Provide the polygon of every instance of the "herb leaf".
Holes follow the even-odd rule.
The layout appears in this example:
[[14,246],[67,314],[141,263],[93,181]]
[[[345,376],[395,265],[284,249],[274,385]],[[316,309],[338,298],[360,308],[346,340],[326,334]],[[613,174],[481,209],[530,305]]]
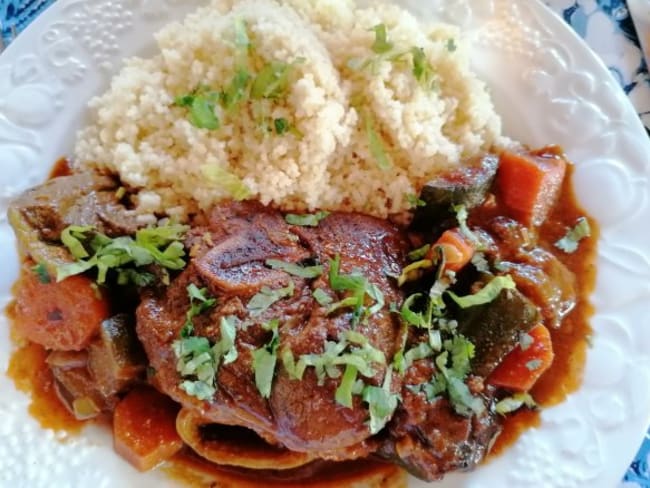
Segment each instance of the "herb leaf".
[[291,279],[289,283],[286,287],[277,289],[271,289],[265,285],[257,294],[252,297],[247,306],[247,309],[251,312],[251,316],[257,316],[261,314],[276,302],[284,298],[291,297],[294,293],[295,284]]
[[370,432],[373,435],[381,431],[393,414],[398,404],[399,396],[391,392],[392,367],[389,367],[386,371],[383,384],[381,388],[376,386],[368,385],[363,389],[362,396],[363,401],[368,404],[370,418],[368,423]]
[[368,140],[369,148],[371,154],[379,168],[384,171],[389,170],[393,165],[392,161],[385,147],[384,141],[380,134],[376,131],[374,122],[369,114],[365,114],[364,121],[365,119],[365,129]]
[[209,183],[222,188],[227,191],[232,198],[237,201],[245,200],[251,196],[251,191],[238,176],[217,165],[207,165],[207,164],[200,167],[203,175]]
[[429,251],[431,247],[430,243],[425,245],[419,248],[415,249],[410,252],[409,252],[407,256],[410,261],[417,261],[422,259],[426,256]]
[[97,282],[101,284],[106,281],[108,271],[114,269],[119,275],[118,284],[150,282],[150,273],[143,273],[137,269],[153,264],[160,266],[163,270],[179,270],[185,267],[185,252],[181,240],[188,227],[180,225],[168,225],[137,230],[135,238],[128,236],[112,238],[98,232],[92,227],[69,226],[62,233],[62,241],[78,261],[57,267],[57,281],[61,281],[67,277],[97,268]]
[[214,306],[217,302],[216,298],[207,298],[207,288],[203,288],[199,289],[194,283],[190,283],[187,287],[187,291],[190,302],[190,307],[186,313],[186,320],[181,330],[180,335],[185,338],[191,336],[194,330],[193,322],[193,318],[200,315]]
[[521,392],[513,395],[513,396],[504,398],[495,405],[495,410],[497,414],[504,415],[516,411],[524,405],[529,408],[535,408],[537,404],[529,393],[525,392]]
[[320,211],[314,214],[306,214],[302,215],[294,214],[288,214],[285,216],[285,220],[288,224],[293,225],[300,226],[317,227],[321,220],[327,217],[330,213],[326,211]]
[[253,83],[250,92],[251,99],[275,99],[283,97],[287,92],[289,84],[289,77],[292,69],[295,63],[291,64],[278,61],[271,61],[265,65],[257,75]]
[[467,308],[492,302],[504,290],[517,288],[510,274],[503,276],[498,276],[494,278],[480,290],[474,294],[461,297],[450,291],[447,292],[450,297],[462,308]]
[[52,281],[46,267],[43,263],[39,263],[34,266],[31,269],[38,277],[40,283],[44,284],[48,284]]
[[352,390],[357,378],[357,368],[351,364],[347,364],[340,383],[340,384],[335,393],[335,399],[337,403],[348,408],[352,408],[353,405],[352,400]]
[[386,25],[382,23],[375,25],[372,29],[375,33],[375,39],[373,44],[371,48],[377,54],[383,54],[389,51],[394,47],[393,43],[388,41],[387,30]]
[[566,235],[555,243],[555,246],[566,253],[574,253],[578,248],[579,242],[583,239],[591,236],[591,231],[588,220],[584,217],[580,217],[573,228],[568,231]]
[[275,319],[264,325],[264,328],[273,332],[271,340],[263,347],[252,352],[253,358],[253,366],[256,386],[263,398],[269,398],[271,393],[272,384],[277,360],[277,349],[279,345],[279,332],[278,334],[279,321]]
[[291,263],[275,259],[268,259],[264,263],[271,268],[283,271],[291,275],[308,279],[318,278],[323,272],[323,265],[317,265],[305,267],[294,263]]
[[312,293],[313,296],[319,305],[323,306],[327,306],[331,304],[333,300],[332,299],[327,293],[320,288],[316,288]]

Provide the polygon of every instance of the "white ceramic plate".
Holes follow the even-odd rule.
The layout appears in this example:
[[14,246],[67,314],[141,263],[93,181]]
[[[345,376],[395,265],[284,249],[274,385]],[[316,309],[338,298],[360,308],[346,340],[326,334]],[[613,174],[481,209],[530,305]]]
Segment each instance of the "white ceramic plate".
[[[576,187],[581,202],[601,224],[602,236],[599,246],[597,287],[593,297],[597,310],[592,322],[596,335],[588,357],[583,387],[562,405],[543,411],[541,428],[528,431],[506,454],[470,474],[448,476],[440,486],[493,487],[612,487],[618,482],[639,444],[650,418],[650,228],[650,144],[634,111],[604,66],[561,21],[533,0],[401,0],[423,20],[439,18],[463,26],[475,46],[475,68],[489,84],[508,135],[532,146],[559,142],[576,163]],[[0,302],[7,303],[18,266],[13,237],[4,217],[8,201],[20,191],[42,181],[55,160],[71,151],[75,130],[83,124],[86,100],[103,90],[123,57],[153,52],[152,33],[162,25],[184,14],[202,1],[160,0],[59,0],[0,57],[0,254],[4,268],[0,276]],[[114,453],[108,433],[92,428],[84,435],[60,444],[54,432],[42,430],[27,413],[28,398],[16,391],[5,375],[0,375],[0,485],[39,487],[88,486],[174,486],[160,473],[139,474]],[[4,317],[0,322],[0,369],[6,370],[11,347]]]

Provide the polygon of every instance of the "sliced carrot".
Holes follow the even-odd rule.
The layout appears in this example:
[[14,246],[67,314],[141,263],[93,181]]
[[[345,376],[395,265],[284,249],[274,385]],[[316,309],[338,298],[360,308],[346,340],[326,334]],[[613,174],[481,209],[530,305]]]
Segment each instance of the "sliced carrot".
[[68,278],[58,283],[38,275],[33,269],[33,263],[28,262],[23,265],[20,277],[15,288],[16,308],[15,306],[17,332],[29,340],[42,345],[47,349],[67,351],[84,349],[99,330],[101,322],[109,316],[109,307],[108,302],[90,279],[80,275]]
[[531,329],[527,334],[533,339],[527,347],[523,348],[518,344],[512,352],[510,352],[491,374],[488,379],[489,384],[517,391],[528,391],[541,376],[552,364],[554,356],[550,332],[545,326],[540,324]]
[[497,178],[499,196],[513,217],[526,225],[540,225],[546,218],[556,200],[566,173],[566,160],[561,156],[555,153],[531,154],[523,154],[506,151],[501,154]]
[[445,260],[445,270],[457,272],[470,262],[475,252],[475,248],[472,242],[461,232],[459,228],[454,228],[445,231],[431,248],[427,257],[433,260],[437,248],[442,248]]
[[180,407],[168,397],[149,387],[144,387],[131,391],[115,408],[113,420],[114,446],[116,452],[141,471],[146,471],[155,467],[175,454],[183,447],[183,443],[176,430],[176,417]]

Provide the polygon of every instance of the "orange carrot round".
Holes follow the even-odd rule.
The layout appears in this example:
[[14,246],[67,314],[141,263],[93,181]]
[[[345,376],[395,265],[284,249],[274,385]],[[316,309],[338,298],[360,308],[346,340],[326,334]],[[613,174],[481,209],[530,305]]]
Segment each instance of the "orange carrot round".
[[431,248],[428,254],[427,258],[432,260],[435,256],[436,248],[441,248],[443,252],[445,260],[445,270],[457,272],[469,263],[474,255],[475,249],[473,244],[462,233],[458,227],[445,231]]
[[83,276],[74,276],[57,283],[34,271],[33,264],[28,262],[23,266],[20,277],[15,288],[16,308],[16,327],[18,332],[31,341],[53,350],[73,351],[85,349],[99,330],[101,322],[109,316],[109,303],[90,279]]
[[543,324],[536,326],[528,332],[530,342],[525,348],[520,344],[511,352],[504,359],[488,378],[488,383],[497,386],[516,391],[529,391],[535,383],[552,364],[554,356],[550,332]]

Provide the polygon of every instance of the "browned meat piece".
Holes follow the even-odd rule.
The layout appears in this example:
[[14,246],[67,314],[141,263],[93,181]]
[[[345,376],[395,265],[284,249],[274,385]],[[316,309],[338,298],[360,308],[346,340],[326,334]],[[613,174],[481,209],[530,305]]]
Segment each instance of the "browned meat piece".
[[[488,410],[479,416],[466,417],[456,414],[447,399],[441,397],[428,401],[423,392],[416,392],[407,385],[418,384],[430,378],[435,369],[430,360],[422,360],[416,362],[407,372],[401,394],[402,400],[393,418],[386,428],[386,437],[377,454],[401,465],[415,476],[431,481],[439,479],[447,472],[458,470],[469,470],[475,467],[486,455],[493,440],[500,430],[500,420]],[[494,392],[485,390],[479,378],[470,376],[468,382],[473,393],[481,393],[488,399]]]
[[[227,204],[214,210],[207,227],[194,230],[187,239],[193,258],[187,268],[162,295],[150,295],[144,298],[138,310],[137,331],[156,373],[155,380],[160,388],[185,406],[196,409],[208,420],[251,428],[271,443],[280,444],[292,450],[314,453],[320,457],[341,459],[365,456],[376,449],[367,425],[368,411],[357,396],[351,409],[335,403],[335,390],[341,380],[328,378],[320,386],[312,368],[307,368],[302,380],[291,380],[279,360],[271,395],[268,401],[261,396],[255,384],[251,353],[268,342],[270,336],[261,325],[277,317],[280,321],[280,351],[289,348],[296,358],[303,354],[322,354],[326,340],[338,341],[343,331],[350,329],[352,314],[347,308],[329,316],[311,295],[314,288],[322,288],[336,300],[341,299],[329,288],[327,277],[329,260],[337,254],[341,255],[341,274],[360,269],[365,277],[380,288],[387,304],[400,301],[402,295],[386,273],[398,273],[403,265],[408,246],[400,231],[387,222],[359,215],[334,214],[323,220],[316,229],[288,226],[281,214],[254,204]],[[223,316],[239,317],[236,344],[239,356],[234,362],[220,366],[217,378],[217,392],[212,401],[201,401],[185,393],[179,386],[181,379],[176,370],[176,360],[172,347],[183,325],[189,305],[186,289],[189,283],[208,288],[211,294],[218,298],[218,306],[194,320],[195,334],[209,339],[213,343],[220,339],[219,324]],[[399,325],[397,319],[388,312],[387,305],[379,312],[371,315],[355,329],[366,336],[372,345],[383,352],[388,363],[393,357]],[[274,289],[285,287],[294,282],[294,294],[277,302],[257,316],[246,309],[249,300],[265,286]],[[267,258],[293,263],[321,263],[324,269],[321,277],[310,281],[264,265]],[[380,385],[384,373],[382,369],[370,382]],[[396,378],[392,386],[399,390],[399,382]]]

